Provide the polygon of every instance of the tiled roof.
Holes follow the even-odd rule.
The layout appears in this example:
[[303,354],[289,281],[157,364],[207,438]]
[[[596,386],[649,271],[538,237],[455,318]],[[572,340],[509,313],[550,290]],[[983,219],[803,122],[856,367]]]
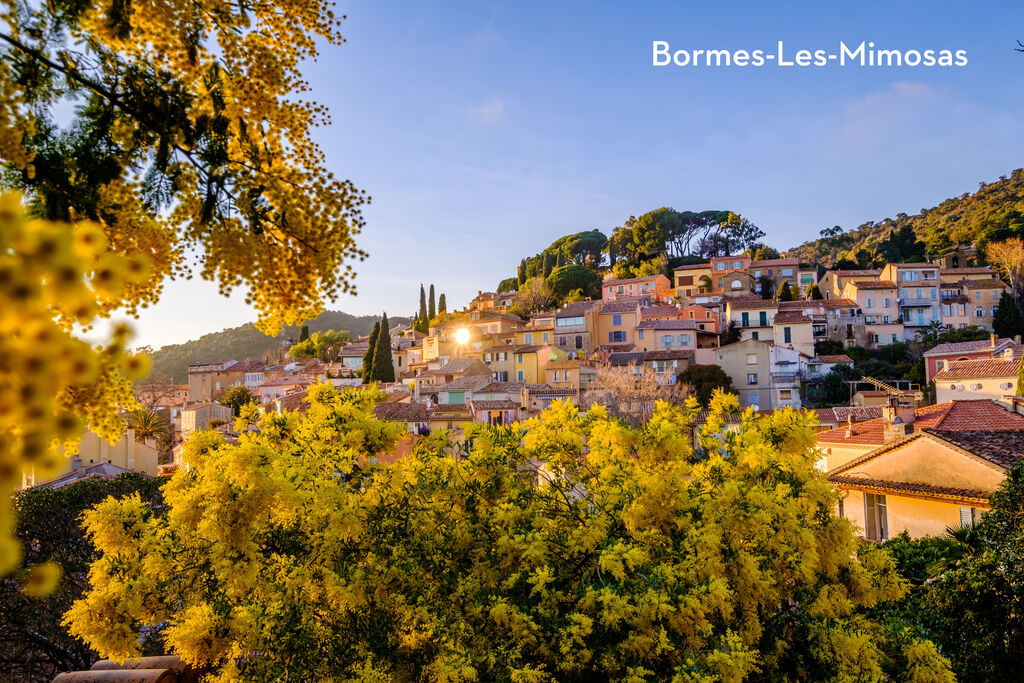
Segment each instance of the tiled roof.
[[437,414],[448,414],[469,413],[469,407],[465,404],[436,404],[428,410],[431,416]]
[[283,386],[294,385],[305,386],[314,383],[314,380],[300,375],[291,375],[263,382],[259,385],[260,387],[269,386]]
[[968,289],[1003,289],[1008,287],[1005,283],[997,279],[992,279],[990,280],[972,280],[964,282],[964,286]]
[[577,317],[582,315],[603,303],[599,300],[589,300],[591,301],[574,302],[567,304],[560,310],[556,314],[556,318]]
[[614,285],[623,284],[643,282],[654,280],[659,277],[664,277],[664,275],[657,274],[655,275],[624,279],[610,279],[602,282],[602,287],[610,285]]
[[784,311],[778,313],[774,318],[775,324],[798,323],[807,323],[811,322],[811,318],[800,311]]
[[646,320],[639,323],[636,329],[673,330],[694,330],[698,329],[696,323],[692,320],[681,320],[677,319],[667,320],[660,319],[656,320]]
[[836,276],[841,277],[854,277],[873,276],[877,276],[881,274],[881,270],[875,270],[869,269],[867,270],[835,270],[830,272]]
[[782,258],[780,259],[773,259],[756,261],[752,261],[750,267],[753,268],[759,267],[788,266],[786,265],[795,266],[799,266],[799,259],[795,258]]
[[491,376],[483,375],[464,375],[456,378],[438,387],[438,391],[455,391],[476,390],[494,381]]
[[838,363],[853,364],[854,360],[845,354],[841,354],[837,355],[820,355],[815,357],[823,363]]
[[646,362],[660,360],[691,360],[694,355],[694,350],[678,349],[664,349],[660,350],[648,351],[643,354],[643,361]]
[[[1024,417],[1010,412],[987,399],[977,400],[957,400],[917,409],[915,413],[915,420],[912,426],[915,431],[930,429],[942,432],[991,431],[1024,430]],[[883,419],[879,418],[853,425],[851,436],[846,437],[846,426],[818,433],[818,442],[838,444],[851,444],[880,445],[884,444],[883,427]]]
[[953,275],[960,274],[964,275],[977,274],[990,274],[994,277],[996,274],[990,267],[964,267],[960,268],[940,268],[940,274],[949,274]]
[[526,344],[528,345],[522,345],[516,346],[512,348],[513,352],[518,354],[529,353],[533,353],[543,348],[543,345]]
[[977,359],[950,362],[947,368],[934,375],[934,381],[986,378],[1016,377],[1020,366],[1020,361],[995,358],[981,358]]
[[657,305],[653,306],[649,306],[641,309],[641,320],[660,317],[678,317],[680,311],[676,306],[668,305]]
[[612,353],[618,353],[631,351],[636,346],[633,344],[608,344],[597,347],[596,351],[606,351]]
[[439,368],[432,370],[427,370],[416,377],[427,377],[463,374],[470,370],[477,369],[473,367],[479,365],[486,373],[482,371],[474,374],[489,374],[490,370],[480,360],[472,358],[453,359]]
[[881,418],[882,414],[882,406],[848,407],[841,406],[831,408],[813,410],[817,415],[820,423],[825,424],[843,424],[847,423],[848,419],[852,418],[854,422],[863,422],[869,420]]
[[710,269],[711,265],[710,263],[698,263],[696,264],[682,265],[674,268],[674,271],[686,270],[703,269]]
[[777,308],[778,304],[774,300],[768,299],[763,299],[759,297],[746,297],[740,298],[730,299],[728,303],[731,308],[735,310],[764,309],[770,309]]
[[474,400],[470,402],[472,410],[517,410],[521,407],[519,403],[509,400]]
[[994,348],[990,339],[962,342],[948,343],[937,345],[923,354],[925,356],[936,356],[959,353],[981,352],[986,350],[999,348],[1002,345],[1013,341],[1005,338],[1001,338],[996,340]]
[[989,492],[975,490],[936,486],[927,484],[904,482],[839,475],[828,476],[829,481],[844,487],[854,488],[858,490],[875,491],[913,497],[940,498],[955,501],[969,502],[987,504],[989,500]]
[[609,365],[614,366],[621,366],[642,362],[644,358],[644,352],[617,352],[609,355],[608,360]]
[[[1024,431],[1020,430],[1012,431],[981,431],[933,432],[937,437],[973,454],[1000,466],[1006,469],[1010,469],[1019,463],[1024,457]],[[933,433],[931,429],[927,432]]]
[[937,267],[935,264],[927,262],[916,262],[912,263],[902,263],[892,264],[898,269],[908,267],[916,267],[914,268],[927,267],[933,268]]
[[520,393],[525,387],[525,383],[505,382],[491,381],[490,383],[474,391],[474,394],[499,393]]
[[859,306],[856,302],[849,299],[840,298],[838,299],[833,299],[815,300],[815,303],[826,309],[847,308],[859,308]]
[[895,283],[888,281],[854,281],[853,285],[860,289],[890,289],[894,290],[898,287]]
[[602,314],[613,314],[630,313],[636,311],[640,305],[639,300],[618,300],[605,303],[600,312]]

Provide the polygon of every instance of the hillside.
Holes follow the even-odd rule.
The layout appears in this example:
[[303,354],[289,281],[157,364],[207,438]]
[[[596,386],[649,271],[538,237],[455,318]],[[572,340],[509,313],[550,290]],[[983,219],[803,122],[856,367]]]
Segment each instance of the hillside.
[[929,254],[938,255],[952,251],[959,245],[999,240],[1015,236],[1024,236],[1024,169],[1016,169],[1009,177],[1003,176],[993,183],[981,183],[978,191],[947,199],[931,209],[923,209],[916,215],[899,214],[894,218],[867,222],[848,232],[807,242],[786,252],[787,256],[798,257],[802,262],[832,265],[841,257],[856,261],[856,253],[863,248],[874,254],[884,239],[895,230],[910,226],[918,238],[924,242]]
[[[279,347],[282,341],[289,339],[299,339],[300,327],[286,327],[275,337],[270,337],[257,330],[252,323],[204,335],[198,339],[181,344],[169,345],[152,352],[152,378],[169,378],[176,383],[184,383],[187,379],[187,367],[190,363],[226,359],[258,359],[265,350]],[[349,331],[353,338],[369,334],[379,318],[375,316],[355,316],[339,311],[326,311],[308,323],[311,332],[321,331],[329,329]],[[392,324],[408,324],[411,320],[401,317],[388,318]]]

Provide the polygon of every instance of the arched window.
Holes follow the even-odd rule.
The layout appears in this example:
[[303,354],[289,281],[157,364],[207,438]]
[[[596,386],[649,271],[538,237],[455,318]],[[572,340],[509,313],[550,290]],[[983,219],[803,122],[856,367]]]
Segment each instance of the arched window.
[[737,290],[742,289],[742,282],[737,279],[732,281],[731,285],[731,289],[733,290]]

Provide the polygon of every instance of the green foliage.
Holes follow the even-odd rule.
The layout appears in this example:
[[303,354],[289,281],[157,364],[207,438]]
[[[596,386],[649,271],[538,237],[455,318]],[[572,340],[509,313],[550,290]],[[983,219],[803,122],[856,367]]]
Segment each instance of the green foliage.
[[435,293],[435,289],[432,283],[429,288],[428,311],[428,316],[426,320],[433,321],[437,314],[436,307]]
[[817,283],[809,285],[806,292],[808,300],[823,300],[824,298],[820,288]]
[[[135,493],[157,512],[162,511],[161,480],[136,473],[126,473],[109,480],[93,477],[56,488],[33,488],[18,493],[13,500],[17,515],[16,535],[25,551],[19,569],[0,581],[0,663],[4,679],[10,681],[50,681],[60,672],[88,669],[98,657],[96,652],[61,626],[61,616],[88,588],[88,567],[97,557],[94,547],[80,525],[80,514],[111,496],[118,498]],[[52,591],[43,596],[34,597],[25,592],[38,593],[39,583],[52,584]]]
[[1001,295],[998,306],[993,317],[993,330],[998,336],[1006,338],[1013,338],[1018,335],[1024,338],[1024,319],[1016,302],[1008,292],[1004,291]]
[[819,455],[806,414],[786,409],[761,418],[747,412],[735,433],[725,428],[727,416],[740,412],[736,397],[715,396],[695,453],[691,431],[694,402],[685,411],[660,401],[643,429],[630,429],[597,406],[585,415],[561,400],[523,426],[471,428],[463,445],[442,432],[421,440],[411,454],[391,464],[377,464],[375,455],[391,450],[404,428],[375,419],[369,409],[380,398],[322,385],[312,388],[307,412],[265,415],[260,432],[243,434],[236,446],[205,432],[185,445],[185,463],[164,489],[168,510],[155,512],[139,501],[107,501],[88,514],[85,522],[101,554],[90,570],[95,587],[65,617],[75,634],[115,658],[137,654],[139,630],[160,623],[169,651],[212,668],[212,681],[283,680],[295,673],[308,680],[552,681],[875,680],[912,668],[918,680],[950,681],[945,665],[926,641],[895,636],[863,611],[880,601],[899,599],[906,590],[889,555],[857,541],[850,523],[831,514],[838,497],[816,466]]
[[[144,383],[159,377],[161,382],[186,383],[188,365],[218,359],[258,359],[267,351],[277,352],[288,339],[296,339],[300,330],[295,326],[285,326],[277,336],[266,336],[251,323],[202,336],[198,339],[183,343],[165,346],[151,353],[152,369],[151,376]],[[307,323],[311,331],[348,330],[353,336],[361,336],[369,333],[377,319],[375,316],[354,316],[338,311],[326,311]],[[408,324],[410,318],[395,318],[394,323]]]
[[373,379],[375,356],[377,345],[377,340],[381,332],[381,327],[379,319],[369,337],[367,349],[364,353],[362,368],[361,367],[362,380],[364,384],[371,382]]
[[960,680],[990,682],[1018,680],[1024,649],[1024,517],[1024,471],[1019,464],[1007,473],[1006,479],[991,498],[992,509],[983,515],[976,528],[952,528],[942,537],[911,540],[903,535],[886,543],[885,548],[896,558],[900,572],[911,584],[911,590],[899,601],[881,604],[871,615],[892,625],[931,639],[951,662],[954,671]]
[[[863,249],[881,256],[886,249],[892,249],[897,262],[911,260],[915,254],[920,255],[923,249],[932,254],[942,254],[953,250],[959,245],[982,244],[1024,235],[1024,169],[1016,169],[1008,177],[1004,176],[995,182],[982,184],[976,192],[945,200],[938,205],[914,215],[898,214],[896,218],[868,222],[848,232],[822,233],[823,237],[790,250],[788,254],[810,263],[836,263],[836,268],[853,269],[860,267],[854,255]],[[908,227],[924,245],[909,240],[906,232],[899,232]],[[840,266],[837,262],[843,253],[850,254],[853,260]],[[895,241],[889,236],[897,232]]]
[[245,385],[240,385],[231,388],[220,397],[218,398],[218,402],[222,405],[232,408],[233,417],[238,417],[243,407],[247,405],[257,403],[257,398]]
[[773,279],[766,275],[762,275],[759,280],[760,290],[760,295],[762,299],[767,300],[773,299],[775,294],[775,287]]
[[855,363],[867,361],[871,359],[871,353],[866,348],[858,346],[850,346],[843,352],[852,359]]
[[677,381],[690,387],[698,402],[703,406],[708,406],[716,389],[732,393],[734,389],[731,379],[719,365],[708,365],[692,364],[683,372],[678,375]]
[[301,330],[298,341],[300,343],[305,341],[309,339],[310,334],[309,325],[302,325]]
[[782,302],[785,301],[793,301],[797,300],[797,296],[792,292],[789,282],[784,282],[778,293],[778,301]]
[[823,378],[824,396],[824,402],[830,405],[848,405],[850,400],[850,386],[847,381],[858,378],[859,374],[850,366],[846,364],[838,364]]
[[372,372],[371,377],[373,381],[385,383],[395,382],[395,374],[393,362],[389,322],[385,311],[382,317],[378,334],[376,339],[372,363]]
[[567,265],[553,271],[550,276],[546,279],[546,283],[559,297],[563,297],[573,290],[580,289],[589,298],[596,297],[600,295],[601,278],[597,273],[582,265]]
[[288,352],[289,356],[297,359],[302,358],[309,359],[316,358],[326,363],[336,362],[339,358],[340,350],[350,339],[348,331],[327,330],[322,332],[315,332],[306,340],[291,347]]
[[828,355],[840,355],[845,353],[845,347],[842,341],[830,339],[823,339],[815,342],[814,349],[815,356]]
[[438,300],[438,315],[443,315],[447,313],[447,305],[445,293],[441,293]]
[[517,291],[519,287],[522,283],[515,277],[503,279],[498,285],[496,291],[499,293],[509,293]]

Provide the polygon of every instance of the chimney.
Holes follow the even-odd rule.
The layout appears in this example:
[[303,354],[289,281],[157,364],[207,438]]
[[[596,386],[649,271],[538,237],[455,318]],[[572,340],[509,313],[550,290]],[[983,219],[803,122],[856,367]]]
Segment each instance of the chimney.
[[849,414],[847,420],[847,428],[845,434],[845,438],[849,438],[853,436],[853,423],[852,414]]
[[887,444],[896,441],[912,434],[915,417],[913,406],[890,406],[882,407],[883,421],[883,441]]
[[991,348],[995,349],[997,341],[997,336],[994,332],[990,334],[990,338]]

